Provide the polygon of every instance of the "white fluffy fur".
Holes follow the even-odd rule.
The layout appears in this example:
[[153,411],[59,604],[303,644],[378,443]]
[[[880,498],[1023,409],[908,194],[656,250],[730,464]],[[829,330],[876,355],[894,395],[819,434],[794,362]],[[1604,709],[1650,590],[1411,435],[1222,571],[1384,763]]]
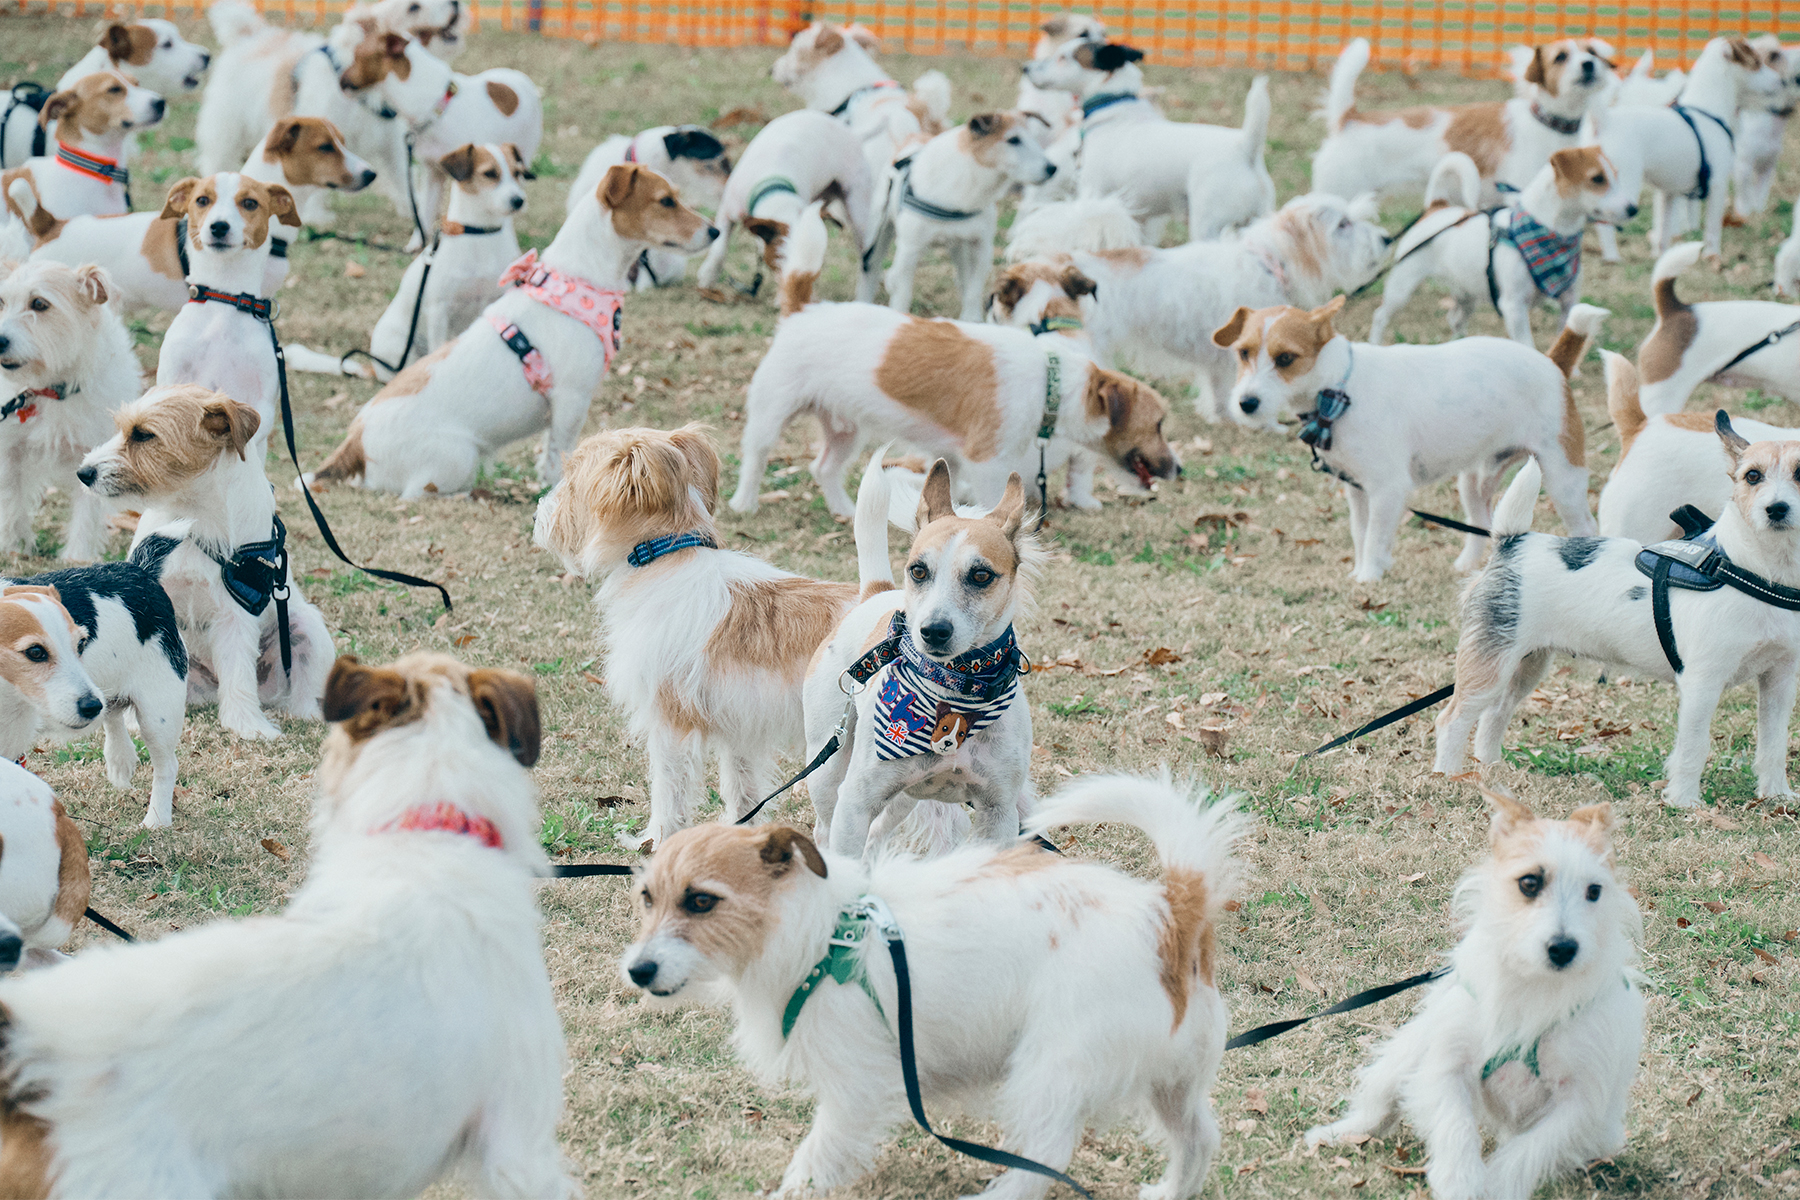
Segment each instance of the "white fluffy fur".
[[[629,161],[641,162],[668,179],[688,203],[717,210],[731,168],[724,153],[704,159],[671,154],[667,138],[692,131],[705,133],[704,127],[664,125],[645,129],[633,136],[615,135],[605,138],[586,157],[566,197],[566,208],[571,214],[583,193],[592,193],[612,166]],[[638,292],[685,283],[688,255],[660,247],[649,249],[640,263],[647,261],[649,271],[640,269],[633,285]],[[725,234],[724,215],[721,211],[718,224]],[[841,132],[841,124],[832,123]]]
[[1115,195],[1043,205],[1017,217],[1009,229],[1005,261],[1015,263],[1078,251],[1105,251],[1137,247],[1145,244],[1143,230],[1123,200]]

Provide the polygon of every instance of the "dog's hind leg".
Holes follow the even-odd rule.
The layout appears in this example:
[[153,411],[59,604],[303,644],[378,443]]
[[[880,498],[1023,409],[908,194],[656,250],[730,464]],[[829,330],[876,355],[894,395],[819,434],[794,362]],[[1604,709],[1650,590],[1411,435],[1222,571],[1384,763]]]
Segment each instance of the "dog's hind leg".
[[[719,789],[723,805],[720,821],[733,824],[773,789],[775,772],[773,758],[765,751],[731,747],[719,756],[720,780]],[[766,807],[758,818],[764,822],[772,817],[772,810]]]
[[[1489,527],[1492,521],[1493,489],[1498,477],[1471,470],[1457,475],[1457,486],[1465,522],[1481,528]],[[1454,564],[1455,570],[1465,573],[1475,570],[1480,564],[1491,539],[1473,534],[1465,534],[1463,548]]]
[[[1002,1085],[996,1103],[996,1115],[1004,1132],[1003,1145],[1011,1152],[1060,1170],[1067,1166],[1084,1130],[1079,1092],[1071,1092],[1070,1081],[1081,1077],[1082,1062],[1071,1061],[1075,1051],[1042,1039],[1028,1039],[1020,1041],[1010,1058],[1011,1072]],[[979,1196],[979,1200],[1040,1200],[1047,1192],[1051,1182],[1043,1176],[1014,1169],[999,1174]],[[1057,1031],[1078,1027],[1072,1016],[1067,1024],[1058,1023]],[[977,1200],[972,1195],[961,1200]]]
[[744,428],[740,443],[740,461],[738,483],[728,505],[739,514],[755,513],[759,505],[760,489],[770,452],[779,439],[786,424],[806,404],[806,398],[786,379],[777,379],[777,375],[786,374],[770,353],[758,367],[750,383],[744,407]]
[[1756,768],[1758,798],[1786,798],[1792,796],[1786,769],[1789,719],[1794,705],[1797,681],[1796,662],[1790,659],[1766,670],[1758,676],[1758,706]]
[[59,554],[60,558],[67,561],[90,562],[99,558],[104,534],[105,504],[99,496],[85,487],[76,489],[72,498],[65,542]]
[[1606,1074],[1575,1072],[1559,1091],[1554,1107],[1524,1132],[1498,1146],[1485,1166],[1485,1184],[1479,1195],[1497,1200],[1527,1200],[1539,1184],[1555,1176],[1577,1171],[1589,1160],[1614,1153],[1623,1145],[1622,1137],[1609,1137],[1605,1122]]
[[666,838],[691,824],[693,801],[703,785],[703,751],[698,734],[682,733],[657,721],[650,730],[647,749],[650,761],[650,820],[637,834],[620,834],[621,844],[630,849],[644,849],[647,845],[660,846]]
[[[1571,463],[1563,455],[1559,446],[1536,454],[1543,473],[1543,486],[1571,536],[1590,537],[1598,533],[1597,525],[1588,507],[1588,472],[1585,466]],[[1571,418],[1575,423],[1581,420],[1578,415]]]
[[1367,496],[1367,512],[1364,532],[1352,577],[1355,583],[1376,583],[1392,565],[1394,546],[1405,509],[1405,493],[1397,491],[1378,491]]
[[795,1151],[773,1196],[780,1198],[804,1196],[833,1189],[861,1177],[870,1169],[889,1126],[905,1112],[889,1045],[885,1067],[856,1070],[845,1069],[841,1046],[834,1058],[840,1069],[832,1074],[815,1073],[810,1081],[818,1090],[812,1127]]
[[1200,1193],[1221,1143],[1220,1130],[1205,1089],[1183,1082],[1171,1082],[1154,1088],[1151,1100],[1152,1117],[1168,1149],[1169,1161],[1163,1177],[1155,1185],[1144,1185],[1139,1192],[1139,1200],[1185,1200]]
[[1537,686],[1549,669],[1554,652],[1548,648],[1527,654],[1516,666],[1503,694],[1482,712],[1475,734],[1475,757],[1479,763],[1499,762],[1502,756],[1504,734],[1512,715]]
[[855,502],[847,493],[845,482],[847,470],[860,445],[859,430],[854,424],[821,411],[820,418],[823,441],[820,451],[811,466],[812,472],[831,513],[838,520],[847,521],[854,515]]
[[1342,488],[1349,512],[1349,523],[1353,546],[1352,565],[1352,575],[1360,570],[1368,538],[1369,507],[1367,494],[1360,488],[1346,483]]

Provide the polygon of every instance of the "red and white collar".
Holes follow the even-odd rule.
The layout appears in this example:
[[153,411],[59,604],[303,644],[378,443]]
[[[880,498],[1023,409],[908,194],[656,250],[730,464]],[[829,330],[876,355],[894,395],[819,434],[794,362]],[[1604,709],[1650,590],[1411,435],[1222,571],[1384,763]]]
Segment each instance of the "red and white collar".
[[629,163],[638,163],[636,148],[637,140],[634,136],[628,144],[624,157],[624,162]]
[[55,160],[67,169],[88,177],[123,186],[129,184],[130,172],[116,159],[103,156],[58,140]]
[[496,826],[485,818],[471,814],[448,801],[410,807],[397,817],[371,831],[377,833],[400,832],[428,832],[437,831],[469,836],[494,849],[504,849],[502,836]]

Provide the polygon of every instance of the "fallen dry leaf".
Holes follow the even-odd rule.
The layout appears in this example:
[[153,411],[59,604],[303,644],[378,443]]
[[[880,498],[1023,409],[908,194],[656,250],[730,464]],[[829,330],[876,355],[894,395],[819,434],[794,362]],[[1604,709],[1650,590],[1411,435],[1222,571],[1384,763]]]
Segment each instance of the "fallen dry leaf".
[[1778,958],[1771,953],[1759,947],[1752,947],[1752,951],[1755,956],[1766,963],[1773,965],[1779,962]]
[[1268,1100],[1264,1091],[1258,1088],[1250,1088],[1245,1091],[1245,1107],[1265,1116],[1269,1110]]
[[588,682],[598,686],[605,686],[605,679],[596,675],[590,671],[582,671],[581,678]]
[[1696,902],[1697,906],[1701,907],[1712,913],[1717,914],[1722,913],[1726,907],[1722,902],[1714,901],[1708,901],[1704,902]]
[[1707,809],[1701,809],[1696,812],[1696,818],[1719,829],[1727,831],[1737,831],[1743,828],[1739,822]]
[[367,276],[367,269],[361,264],[354,261],[346,262],[344,270],[345,277],[355,279],[359,279]]
[[1754,864],[1766,870],[1776,871],[1780,869],[1776,861],[1764,852],[1759,851],[1754,853],[1751,857]]
[[1210,724],[1203,724],[1198,731],[1200,744],[1205,752],[1215,757],[1222,758],[1227,757],[1227,748],[1230,735],[1230,731],[1226,728]]
[[1150,666],[1158,666],[1179,663],[1183,660],[1181,655],[1166,647],[1157,647],[1145,652],[1143,659],[1144,664]]
[[453,645],[459,648],[465,647],[478,639],[480,635],[475,633],[465,633],[453,639]]
[[268,853],[284,862],[290,861],[290,852],[282,843],[272,838],[265,837],[260,844]]
[[1166,714],[1165,719],[1166,723],[1176,729],[1185,731],[1186,727],[1183,715],[1179,710],[1175,710]]

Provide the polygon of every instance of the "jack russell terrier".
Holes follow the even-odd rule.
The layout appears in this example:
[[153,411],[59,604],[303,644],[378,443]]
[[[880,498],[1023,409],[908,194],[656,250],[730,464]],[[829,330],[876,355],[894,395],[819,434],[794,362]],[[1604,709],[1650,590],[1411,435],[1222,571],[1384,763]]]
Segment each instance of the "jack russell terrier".
[[1793,400],[1800,400],[1800,336],[1800,307],[1765,301],[1714,301],[1689,304],[1675,293],[1676,279],[1697,262],[1702,248],[1699,242],[1678,243],[1660,257],[1654,267],[1652,283],[1657,322],[1638,350],[1638,368],[1642,378],[1641,403],[1645,414],[1679,414],[1696,386],[1709,381],[1728,387],[1755,388]]
[[1750,43],[1770,67],[1781,76],[1785,95],[1779,106],[1772,108],[1745,108],[1739,115],[1735,150],[1734,209],[1741,218],[1765,212],[1776,175],[1776,167],[1785,143],[1786,129],[1800,96],[1800,45],[1786,47],[1773,35],[1766,35]]
[[566,222],[540,257],[534,249],[511,265],[501,278],[504,294],[462,333],[399,374],[357,414],[344,440],[310,479],[322,482],[352,482],[411,498],[468,491],[480,468],[511,442],[545,433],[536,471],[543,487],[553,487],[562,477],[563,459],[578,443],[595,394],[619,346],[627,275],[643,248],[657,246],[692,253],[704,248],[718,232],[701,214],[683,204],[667,181],[647,168],[633,164],[612,167]]
[[84,633],[61,602],[54,586],[0,584],[0,759],[22,763],[39,737],[47,734],[61,741],[82,736],[104,712],[106,702],[81,661],[80,652]]
[[86,912],[91,891],[91,880],[85,836],[42,779],[11,761],[0,759],[0,845],[5,849],[0,865],[0,973],[22,965],[29,967],[49,965],[64,959],[56,948],[66,942]]
[[[1045,146],[1060,142],[1067,135],[1078,132],[1081,120],[1080,99],[1072,89],[1039,87],[1022,69],[1017,100],[1013,110],[1041,123]],[[1058,48],[1071,40],[1084,40],[1104,44],[1107,39],[1105,24],[1092,14],[1061,12],[1051,15],[1039,25],[1039,32],[1030,62],[1046,62]]]
[[[1446,155],[1433,172],[1426,194],[1427,212],[1398,240],[1379,309],[1373,317],[1369,339],[1375,345],[1386,345],[1391,321],[1427,279],[1442,283],[1455,300],[1448,314],[1453,338],[1465,337],[1469,317],[1485,295],[1501,316],[1510,339],[1532,346],[1531,309],[1545,299],[1559,304],[1564,320],[1581,296],[1581,240],[1588,222],[1617,224],[1637,215],[1636,192],[1619,188],[1617,173],[1597,146],[1561,148],[1509,205],[1484,210],[1479,207],[1480,180],[1475,162],[1460,151]],[[1459,184],[1459,195],[1446,197],[1453,179]]]
[[[1437,345],[1372,346],[1335,333],[1332,321],[1345,302],[1341,296],[1310,312],[1288,306],[1254,311],[1242,306],[1213,338],[1238,356],[1239,372],[1231,410],[1241,425],[1274,430],[1284,412],[1300,418],[1300,435],[1322,470],[1343,481],[1354,548],[1353,581],[1376,583],[1392,565],[1394,540],[1407,513],[1406,498],[1416,488],[1455,476],[1466,522],[1485,528],[1505,469],[1529,453],[1544,464],[1553,501],[1568,528],[1578,536],[1591,536],[1596,528],[1588,509],[1584,427],[1567,383],[1608,310],[1579,304],[1547,356],[1507,339],[1473,337]],[[1480,563],[1489,539],[1468,533],[1455,569],[1470,572]]]
[[1141,51],[1124,44],[1097,42],[1078,36],[1060,45],[1047,60],[1026,65],[1024,75],[1038,87],[1069,89],[1081,97],[1079,198],[1119,195],[1139,221],[1152,221],[1150,241],[1158,241],[1162,219],[1174,214],[1187,220],[1189,241],[1211,239],[1275,210],[1275,187],[1263,161],[1270,110],[1267,76],[1256,77],[1246,97],[1244,122],[1240,129],[1170,121],[1142,96]]
[[538,504],[533,541],[560,557],[568,571],[596,583],[595,604],[607,657],[604,671],[610,698],[628,712],[632,735],[646,744],[650,767],[650,820],[627,844],[657,847],[693,822],[696,797],[704,796],[705,757],[717,755],[724,823],[740,819],[776,785],[778,752],[797,750],[804,740],[800,688],[808,660],[859,598],[856,585],[793,576],[747,553],[720,547],[713,515],[719,488],[719,456],[703,426],[690,425],[669,433],[647,428],[605,432],[585,439],[569,459],[566,477]]
[[794,36],[787,50],[771,65],[771,77],[779,84],[802,99],[807,108],[825,112],[847,124],[862,141],[872,177],[878,177],[891,163],[903,145],[916,138],[932,138],[945,130],[951,99],[950,80],[937,70],[925,71],[908,91],[890,77],[870,56],[879,50],[879,41],[867,28],[815,22]]
[[[722,192],[733,170],[722,141],[705,127],[687,124],[652,127],[632,136],[617,135],[604,140],[589,153],[567,195],[566,208],[570,214],[582,195],[593,192],[610,167],[624,163],[641,163],[666,178],[691,205],[719,210]],[[640,292],[685,281],[687,255],[656,247],[641,253],[632,282]],[[724,233],[728,233],[722,213],[716,222]]]
[[98,560],[104,547],[107,505],[76,487],[73,476],[85,453],[111,436],[112,413],[140,394],[140,369],[131,335],[109,300],[111,287],[107,272],[91,264],[76,269],[48,261],[21,264],[0,280],[0,552],[36,554],[34,518],[47,489],[54,486],[70,496],[70,518],[60,554],[66,560]]
[[[1221,1138],[1210,1096],[1226,1043],[1227,1010],[1217,985],[1218,938],[1244,874],[1237,850],[1252,825],[1231,800],[1212,800],[1201,787],[1175,784],[1164,777],[1090,776],[1068,785],[1030,821],[1031,830],[1101,822],[1138,828],[1148,835],[1162,866],[1161,880],[1134,879],[1109,864],[1071,860],[1030,845],[971,845],[932,861],[889,856],[868,864],[823,848],[797,829],[694,828],[670,839],[635,882],[643,921],[620,966],[655,1007],[670,1006],[715,979],[729,988],[741,1060],[768,1086],[796,1083],[816,1099],[812,1127],[794,1153],[773,1195],[790,1198],[836,1191],[863,1177],[908,1109],[893,1032],[899,1000],[886,939],[904,937],[918,1073],[926,1106],[958,1106],[999,1121],[1006,1149],[1056,1169],[1066,1168],[1086,1129],[1139,1118],[1169,1156],[1161,1181],[1140,1189],[1146,1200],[1188,1200],[1206,1187]],[[1009,1169],[981,1192],[988,1200],[1039,1200],[1051,1185],[1045,1177]]]
[[82,77],[72,87],[49,95],[39,116],[40,125],[57,122],[56,148],[52,156],[31,158],[19,166],[0,172],[1,201],[14,217],[24,220],[24,213],[10,194],[20,181],[31,191],[37,207],[57,218],[66,219],[84,215],[116,215],[130,212],[129,171],[124,164],[124,146],[132,131],[160,123],[166,110],[165,100],[117,70],[106,70]]
[[129,498],[143,511],[132,543],[131,560],[159,581],[171,599],[189,657],[188,703],[218,702],[219,725],[245,738],[277,738],[283,732],[262,713],[265,704],[300,720],[321,720],[320,701],[334,646],[322,616],[300,593],[287,553],[285,532],[257,447],[257,409],[201,386],[157,387],[116,414],[117,435],[89,453],[77,474],[82,484],[106,499]]
[[864,258],[855,298],[866,303],[875,299],[877,280],[875,256],[869,250],[876,238],[875,185],[861,141],[847,124],[815,109],[803,109],[777,116],[760,130],[745,149],[724,188],[717,210],[720,235],[702,261],[696,281],[701,288],[714,288],[722,271],[733,231],[740,224],[764,242],[763,264],[774,271],[783,254],[783,242],[808,204],[827,198],[843,207],[855,250]]
[[1527,94],[1484,103],[1454,106],[1425,106],[1367,113],[1356,109],[1355,86],[1371,55],[1368,40],[1358,37],[1344,47],[1332,72],[1324,108],[1328,134],[1313,159],[1313,190],[1349,196],[1366,192],[1419,194],[1441,157],[1456,150],[1466,154],[1477,164],[1483,188],[1481,204],[1496,204],[1503,184],[1515,190],[1529,186],[1555,151],[1579,145],[1583,117],[1607,104],[1617,80],[1607,47],[1595,39],[1566,39],[1535,47],[1520,79]]
[[68,961],[0,983],[10,1034],[4,1052],[8,1176],[22,1195],[123,1195],[150,1189],[184,1197],[246,1192],[411,1195],[458,1175],[474,1193],[567,1199],[577,1194],[557,1138],[566,1063],[563,1035],[543,957],[536,887],[546,868],[529,765],[539,753],[539,716],[531,681],[509,670],[473,670],[440,654],[414,653],[383,669],[340,661],[327,694],[335,726],[323,746],[307,876],[279,914],[214,921],[150,941],[90,948]]
[[1715,416],[1717,435],[1731,460],[1732,498],[1709,529],[1685,541],[1659,543],[1649,549],[1633,539],[1584,537],[1560,538],[1530,532],[1540,473],[1528,463],[1509,488],[1493,521],[1494,556],[1464,592],[1454,696],[1438,720],[1435,771],[1457,775],[1465,769],[1472,734],[1478,763],[1498,761],[1508,719],[1548,671],[1558,651],[1676,684],[1679,715],[1662,802],[1679,807],[1698,807],[1713,715],[1726,688],[1754,681],[1757,687],[1756,794],[1763,798],[1791,798],[1787,775],[1788,727],[1800,664],[1800,483],[1800,442],[1746,442],[1721,409]]
[[[169,217],[152,209],[116,217],[78,217],[64,222],[38,212],[34,199],[22,183],[14,183],[10,196],[34,231],[41,230],[32,257],[75,265],[92,262],[106,266],[116,302],[126,311],[149,307],[177,311],[190,300],[187,278],[189,250],[182,217]],[[325,190],[360,191],[376,177],[369,165],[349,151],[340,133],[321,117],[288,117],[277,121],[267,137],[252,152],[239,174],[246,178],[284,187],[302,210]],[[269,227],[269,254],[258,296],[273,296],[288,276],[290,250],[298,230],[277,222]]]
[[810,285],[824,260],[825,234],[815,206],[790,238],[788,270],[806,286],[791,292],[784,277],[783,316],[746,393],[738,485],[730,506],[739,513],[756,512],[765,463],[789,421],[805,412],[819,418],[825,442],[811,469],[831,513],[843,520],[854,512],[843,482],[852,458],[866,441],[902,440],[930,455],[950,457],[963,499],[988,506],[999,501],[1010,475],[1037,473],[1036,442],[1057,436],[1104,459],[1118,476],[1148,488],[1152,478],[1173,479],[1181,465],[1161,430],[1169,405],[1154,389],[1118,372],[1102,369],[1072,345],[1055,348],[1020,330],[990,324],[914,318],[883,307],[853,303],[810,303]]
[[[1426,1145],[1426,1180],[1433,1196],[1449,1200],[1526,1200],[1545,1182],[1616,1154],[1625,1147],[1625,1118],[1642,1048],[1645,1003],[1637,963],[1643,921],[1630,891],[1615,875],[1613,836],[1617,826],[1610,802],[1579,808],[1563,821],[1540,818],[1510,795],[1483,789],[1493,806],[1489,858],[1463,875],[1453,901],[1463,933],[1443,977],[1430,986],[1415,1016],[1386,1041],[1363,1071],[1344,1118],[1309,1130],[1305,1139],[1312,1148],[1354,1135],[1382,1138],[1403,1116]],[[1483,1159],[1483,1132],[1495,1135],[1495,1150]]]

